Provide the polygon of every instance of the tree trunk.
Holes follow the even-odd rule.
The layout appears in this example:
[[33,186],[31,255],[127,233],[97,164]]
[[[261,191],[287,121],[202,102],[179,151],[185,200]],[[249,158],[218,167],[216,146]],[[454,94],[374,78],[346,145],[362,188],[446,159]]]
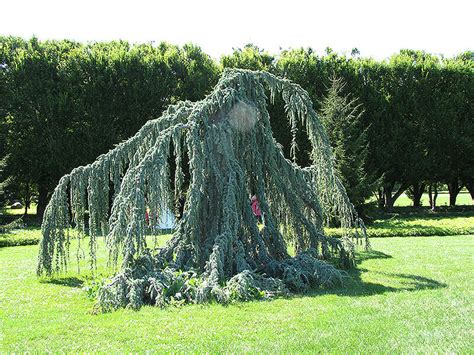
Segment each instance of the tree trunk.
[[48,202],[48,189],[44,186],[40,185],[38,189],[38,197],[37,214],[37,218],[42,219],[45,210]]
[[423,183],[417,183],[419,182],[412,184],[413,202],[413,206],[416,207],[420,207],[421,205],[421,199],[423,194],[425,190],[425,184]]
[[435,209],[433,197],[433,185],[434,184],[430,183],[428,189],[429,204],[431,208],[431,210],[433,210]]
[[394,203],[402,193],[406,190],[407,186],[406,184],[401,184],[399,188],[396,193],[392,196],[393,189],[395,184],[391,183],[393,184],[386,184],[384,187],[384,206],[387,211],[389,211],[393,209]]
[[393,208],[393,204],[394,202],[392,198],[392,196],[393,184],[386,184],[388,185],[384,185],[383,191],[384,197],[384,207],[386,210],[390,210]]
[[384,193],[382,188],[379,188],[377,192],[377,203],[379,208],[383,208],[384,206]]
[[438,187],[436,183],[434,186],[433,206],[433,210],[435,209],[436,205],[436,203],[438,195]]
[[432,212],[433,211],[436,209],[436,202],[438,194],[437,187],[437,183],[430,183],[428,192],[429,196],[429,201]]
[[24,208],[25,208],[24,213],[25,217],[28,213],[28,208],[29,208],[31,203],[30,184],[28,183],[27,182],[25,186],[24,197]]
[[472,178],[466,178],[464,182],[467,189],[470,194],[472,200],[474,203],[474,178],[470,177]]
[[459,182],[460,181],[456,178],[448,182],[449,197],[449,200],[450,206],[455,206],[456,204],[456,199],[463,185]]

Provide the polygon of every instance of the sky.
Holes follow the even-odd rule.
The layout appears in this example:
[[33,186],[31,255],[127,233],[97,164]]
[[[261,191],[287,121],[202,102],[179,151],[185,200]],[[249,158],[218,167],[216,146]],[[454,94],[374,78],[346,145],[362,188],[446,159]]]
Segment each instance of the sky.
[[474,0],[429,1],[421,0],[364,0],[356,1],[342,0],[310,1],[298,0],[274,1],[260,0],[221,1],[199,0],[152,1],[144,0],[83,0],[79,1],[63,0],[3,0],[0,6],[0,35],[12,35],[28,38],[34,35],[40,39],[70,39],[80,41],[104,41],[121,39],[136,42],[165,41],[179,45],[191,42],[197,44],[215,59],[250,42],[276,55],[282,49],[309,47],[322,54],[327,46],[337,52],[350,54],[352,48],[358,48],[362,56],[384,59],[402,49],[420,49],[432,53],[452,56],[467,50],[474,50],[474,31],[473,26]]

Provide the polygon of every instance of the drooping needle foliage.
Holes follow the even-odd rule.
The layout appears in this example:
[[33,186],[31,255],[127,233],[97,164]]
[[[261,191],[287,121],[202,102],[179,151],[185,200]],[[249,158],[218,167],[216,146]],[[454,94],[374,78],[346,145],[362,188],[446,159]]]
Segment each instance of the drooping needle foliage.
[[[361,224],[335,171],[333,157],[326,133],[313,108],[308,94],[298,85],[265,72],[242,70],[226,70],[213,91],[203,100],[195,103],[181,102],[168,108],[160,118],[147,122],[136,135],[100,157],[92,164],[77,168],[61,179],[53,194],[44,216],[37,273],[50,275],[67,267],[69,252],[69,230],[71,226],[89,235],[88,242],[91,267],[95,268],[95,254],[97,238],[103,235],[110,253],[110,262],[121,267],[118,272],[99,292],[99,307],[105,311],[124,306],[138,308],[145,303],[163,306],[173,300],[192,302],[242,300],[342,282],[342,273],[328,259],[338,260],[340,268],[352,266],[354,258],[354,236]],[[304,129],[311,143],[311,166],[304,168],[285,158],[273,135],[267,105],[279,94],[284,101],[292,135]],[[184,212],[171,239],[165,247],[151,251],[145,236],[156,231],[160,216],[175,207],[179,199],[185,199]],[[337,218],[346,233],[342,239],[326,237],[323,230],[324,221]],[[259,228],[250,203],[251,195],[256,195],[263,216],[263,227]],[[288,254],[289,245],[295,246],[296,256],[292,257]],[[185,175],[189,175],[189,183],[184,183]]]

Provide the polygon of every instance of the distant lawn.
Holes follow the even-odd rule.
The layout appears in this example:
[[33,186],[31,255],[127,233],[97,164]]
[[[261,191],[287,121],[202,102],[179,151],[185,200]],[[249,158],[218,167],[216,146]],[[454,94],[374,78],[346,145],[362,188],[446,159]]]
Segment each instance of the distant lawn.
[[472,287],[474,242],[473,236],[372,239],[373,251],[359,254],[359,270],[351,272],[355,282],[343,289],[314,292],[310,294],[267,302],[253,302],[226,306],[214,305],[162,309],[147,306],[138,311],[124,310],[102,315],[91,315],[92,303],[81,288],[87,274],[78,275],[72,272],[49,282],[40,282],[34,274],[37,254],[37,246],[0,248],[1,310],[2,352],[46,351],[51,352],[122,352],[156,350],[162,352],[305,352],[360,352],[364,353],[383,352],[447,352],[470,353],[474,347],[472,322],[474,291]]
[[[10,207],[6,206],[0,210],[0,214],[11,215],[23,215],[25,210],[24,207],[20,209],[11,209]],[[28,209],[28,214],[31,215],[36,215],[37,211],[37,208],[36,204],[32,203]]]
[[[470,194],[466,191],[461,191],[457,197],[456,204],[460,206],[463,205],[473,205],[473,203]],[[443,192],[439,194],[436,202],[438,206],[449,206],[449,192]],[[395,202],[395,206],[412,206],[413,202],[403,193]],[[427,193],[423,194],[421,201],[422,206],[429,206],[429,197]]]
[[[421,216],[417,215],[395,215],[391,218],[377,219],[366,229],[370,238],[381,237],[421,236],[438,236],[461,235],[474,234],[474,214],[470,212],[459,214],[431,214],[429,211]],[[29,227],[27,228],[13,230],[7,233],[0,233],[0,248],[9,246],[30,245],[37,244],[41,236],[41,231],[39,227]],[[335,228],[326,228],[326,234],[333,236],[341,236],[342,230]]]

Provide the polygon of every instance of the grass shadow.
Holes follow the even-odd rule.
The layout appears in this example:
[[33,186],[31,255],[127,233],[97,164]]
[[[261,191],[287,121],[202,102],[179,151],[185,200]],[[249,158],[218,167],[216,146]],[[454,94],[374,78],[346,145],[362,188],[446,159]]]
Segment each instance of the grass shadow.
[[76,277],[56,277],[54,278],[41,280],[40,282],[42,283],[46,283],[64,286],[71,287],[75,287],[79,288],[80,287],[84,284],[84,280]]
[[404,225],[405,220],[401,220],[394,222],[385,222],[376,227],[372,228],[371,233],[371,237],[378,237],[377,230],[381,231],[381,237],[386,236],[383,234],[387,234],[386,230],[389,229],[393,232],[388,236],[397,236],[397,232],[402,236],[448,236],[464,234],[469,234],[474,232],[474,228],[465,228],[457,226],[431,226],[420,223],[412,223],[408,225]]
[[429,206],[416,207],[408,206],[396,206],[389,212],[385,211],[382,209],[378,209],[374,211],[372,218],[377,219],[390,219],[395,217],[400,218],[430,218],[436,219],[440,218],[445,219],[474,216],[474,205],[461,205],[457,206],[438,206],[434,212]]
[[[444,283],[423,276],[403,273],[391,273],[375,271],[357,267],[347,271],[347,276],[344,280],[344,285],[332,288],[311,290],[303,294],[298,294],[290,297],[318,296],[328,294],[335,294],[339,296],[360,297],[370,296],[390,292],[417,291],[422,290],[444,288],[449,286]],[[393,257],[391,255],[375,250],[368,250],[358,254],[357,259],[357,265],[366,260],[375,259],[388,259]],[[386,279],[396,286],[390,286],[372,282],[367,282],[362,280],[362,276],[365,272],[369,272],[373,274],[377,274]]]
[[428,278],[422,276],[409,274],[399,273],[398,274],[394,273],[388,273],[372,271],[370,272],[398,278],[404,285],[401,290],[411,290],[416,291],[414,290],[433,289],[444,288],[448,286],[447,284]]
[[435,289],[447,287],[447,284],[432,279],[417,275],[407,274],[387,273],[372,271],[369,272],[376,273],[385,277],[398,285],[396,286],[389,286],[377,283],[363,281],[361,277],[363,273],[369,271],[366,269],[357,269],[357,270],[349,272],[351,279],[345,286],[337,289],[323,291],[323,293],[335,293],[342,296],[350,296],[354,297],[369,296],[391,292],[415,291],[427,289]]
[[392,256],[383,252],[371,249],[365,251],[357,253],[356,263],[359,264],[364,261],[366,260],[375,259],[385,259],[392,258]]
[[[353,297],[363,297],[370,296],[392,292],[416,291],[423,290],[444,288],[449,286],[444,283],[428,278],[417,275],[388,273],[379,273],[392,278],[396,278],[400,286],[395,287],[371,282],[365,282],[360,279],[359,275],[368,270],[360,269],[360,271],[354,272],[350,272],[351,279],[346,281],[345,285],[337,288],[311,290],[304,294],[295,295],[289,297],[303,297],[307,296],[314,297],[333,294],[333,295]],[[357,277],[353,277],[355,273]]]

